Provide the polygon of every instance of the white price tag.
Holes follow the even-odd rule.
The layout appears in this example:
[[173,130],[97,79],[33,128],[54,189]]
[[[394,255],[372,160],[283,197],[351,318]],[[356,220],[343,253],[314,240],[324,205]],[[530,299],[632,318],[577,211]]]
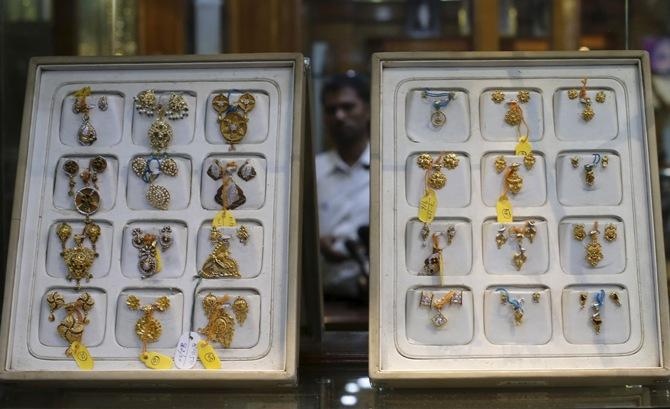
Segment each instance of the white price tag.
[[197,345],[201,338],[200,335],[195,332],[188,332],[183,334],[182,334],[176,347],[174,356],[175,366],[180,369],[190,369],[194,367],[198,357]]

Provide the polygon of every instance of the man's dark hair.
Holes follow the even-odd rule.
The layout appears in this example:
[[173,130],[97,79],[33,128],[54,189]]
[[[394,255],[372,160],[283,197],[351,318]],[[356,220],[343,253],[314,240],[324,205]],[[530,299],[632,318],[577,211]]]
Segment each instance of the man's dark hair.
[[345,88],[349,88],[353,89],[361,100],[368,104],[370,103],[370,86],[368,81],[363,75],[355,73],[348,73],[344,74],[339,74],[331,77],[323,86],[321,96],[322,105],[325,101],[325,96],[328,94],[339,91]]

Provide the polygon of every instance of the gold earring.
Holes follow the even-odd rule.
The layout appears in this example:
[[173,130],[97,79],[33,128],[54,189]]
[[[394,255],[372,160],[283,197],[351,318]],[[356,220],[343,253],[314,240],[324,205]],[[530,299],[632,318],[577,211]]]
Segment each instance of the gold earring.
[[610,223],[605,227],[604,238],[609,242],[615,241],[617,237],[617,228],[615,224]]
[[541,298],[541,293],[539,292],[534,292],[532,295],[532,299],[533,303],[539,303]]
[[525,90],[519,90],[517,94],[517,98],[520,103],[525,103],[529,102],[530,98],[530,94],[529,91]]
[[79,167],[78,163],[74,160],[69,159],[65,161],[63,165],[63,169],[67,175],[69,180],[68,184],[69,188],[68,192],[68,196],[73,197],[74,195],[74,187],[76,186],[75,177],[79,171]]
[[523,160],[524,165],[527,170],[532,170],[536,162],[536,160],[535,156],[532,151],[525,154]]
[[48,318],[52,323],[55,319],[54,311],[63,308],[66,312],[65,316],[57,327],[57,331],[60,336],[70,344],[65,352],[65,356],[72,356],[78,352],[86,325],[89,324],[88,314],[93,307],[95,303],[94,299],[86,292],[82,294],[73,302],[69,303],[65,303],[64,297],[55,290],[47,295],[46,301],[50,311]]
[[602,169],[603,168],[607,168],[609,163],[609,159],[608,155],[603,155],[601,162]]
[[526,222],[526,225],[524,231],[524,236],[528,239],[530,243],[533,243],[533,241],[537,233],[536,223],[534,220],[530,220]]
[[579,241],[583,241],[586,237],[586,233],[585,229],[584,224],[577,224],[573,225],[573,238]]
[[243,225],[242,225],[237,229],[236,234],[237,236],[239,241],[244,245],[246,245],[248,241],[249,237],[249,233],[247,228]]
[[446,232],[447,244],[448,246],[452,245],[454,239],[456,235],[456,229],[454,225],[449,225]]
[[609,298],[618,306],[620,306],[622,305],[618,292],[614,291],[611,291],[609,294]]
[[229,237],[225,236],[213,226],[210,233],[210,242],[215,245],[212,251],[211,251],[199,272],[199,276],[206,279],[225,278],[241,278],[238,262],[231,257]]
[[153,343],[158,341],[162,333],[162,325],[160,321],[154,317],[154,311],[165,312],[170,306],[170,299],[166,296],[162,296],[156,299],[153,304],[140,305],[140,299],[134,295],[127,295],[126,303],[129,309],[135,311],[142,310],[142,317],[137,320],[135,327],[135,332],[143,344],[142,353],[146,353],[148,343]]
[[499,104],[503,102],[505,98],[505,96],[503,92],[499,90],[494,90],[491,95],[491,99],[494,103]]
[[586,302],[588,298],[588,294],[586,292],[582,292],[579,294],[579,298],[580,310],[585,308]]
[[166,114],[169,119],[174,120],[178,120],[188,116],[189,110],[188,104],[184,96],[176,93],[171,93],[168,102],[166,110]]
[[580,160],[579,156],[575,155],[576,156],[571,157],[571,159],[570,159],[572,167],[576,169],[577,168],[578,168]]
[[500,249],[507,241],[507,237],[505,233],[506,232],[506,228],[503,224],[502,226],[498,228],[495,239],[496,241],[497,248]]
[[514,194],[518,194],[521,190],[523,186],[523,178],[519,175],[518,171],[521,164],[515,163],[511,163],[508,173],[505,178],[506,183],[509,190]]
[[146,115],[149,117],[153,116],[158,109],[158,100],[154,90],[150,89],[148,90],[144,90],[138,93],[133,99],[135,108],[140,115]]
[[606,99],[606,95],[604,91],[598,91],[596,94],[595,98],[596,102],[600,103],[604,103]]
[[499,155],[496,159],[494,163],[495,169],[497,174],[499,174],[503,172],[507,167],[507,163],[504,156],[503,155]]

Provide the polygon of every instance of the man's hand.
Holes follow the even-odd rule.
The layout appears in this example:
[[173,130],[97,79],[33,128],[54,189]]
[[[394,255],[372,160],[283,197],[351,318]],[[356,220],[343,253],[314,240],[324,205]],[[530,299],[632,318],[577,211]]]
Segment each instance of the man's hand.
[[322,254],[326,261],[333,263],[337,263],[345,261],[351,258],[349,255],[340,251],[335,248],[336,237],[328,235],[320,237],[320,249]]

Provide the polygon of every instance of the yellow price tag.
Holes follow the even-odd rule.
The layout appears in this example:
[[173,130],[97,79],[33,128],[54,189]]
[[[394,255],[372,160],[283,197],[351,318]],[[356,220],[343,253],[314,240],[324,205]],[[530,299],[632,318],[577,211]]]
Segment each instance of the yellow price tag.
[[173,367],[173,360],[169,357],[160,353],[148,351],[140,355],[139,359],[150,369],[169,369]]
[[512,206],[508,199],[506,195],[502,195],[498,200],[496,205],[497,219],[498,223],[509,223],[513,222]]
[[197,343],[198,355],[200,360],[203,365],[206,369],[221,369],[221,362],[218,356],[212,346],[205,340],[202,340]]
[[159,247],[156,247],[156,272],[161,272],[162,270],[162,265],[161,252]]
[[222,210],[217,213],[212,222],[212,226],[215,228],[226,227],[235,227],[237,224],[235,219],[231,211],[227,210]]
[[526,135],[523,135],[519,140],[517,146],[516,144],[515,153],[516,155],[525,156],[530,153],[532,152],[532,147]]
[[87,97],[91,95],[91,88],[90,86],[86,86],[76,91],[74,94],[75,97]]
[[73,358],[80,369],[85,370],[92,370],[94,366],[94,362],[92,358],[85,345],[75,340],[70,346],[70,350]]
[[420,200],[419,205],[418,216],[419,220],[425,223],[430,223],[434,220],[437,204],[437,199],[435,191],[433,189],[427,188],[424,195]]

